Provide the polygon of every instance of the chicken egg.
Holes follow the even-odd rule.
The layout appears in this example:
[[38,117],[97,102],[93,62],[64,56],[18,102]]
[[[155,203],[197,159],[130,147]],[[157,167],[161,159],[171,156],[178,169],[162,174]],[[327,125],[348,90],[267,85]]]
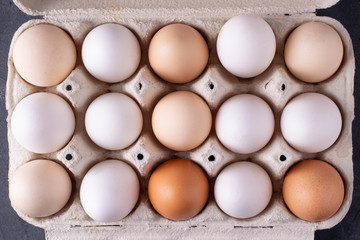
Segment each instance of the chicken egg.
[[209,185],[207,177],[203,170],[196,164],[190,160],[180,159],[173,159],[165,162],[158,166],[152,174],[151,174],[148,186],[148,191],[149,199],[152,205],[158,213],[167,218],[173,220],[186,220],[191,218],[198,214],[204,207],[208,199],[209,193]]
[[103,24],[91,30],[85,38],[82,47],[82,58],[84,65],[91,75],[103,82],[114,83],[123,81],[127,79],[135,72],[139,65],[141,57],[141,47],[135,35],[127,28],[119,24]]
[[262,99],[254,95],[248,94],[240,94],[232,97],[225,101],[220,107],[216,115],[215,128],[216,134],[220,142],[227,148],[236,153],[247,154],[260,150],[269,142],[273,134],[275,126],[275,122],[273,113],[269,105]]
[[208,136],[210,132],[212,123],[212,118],[210,110],[206,102],[200,97],[194,93],[186,91],[176,91],[164,96],[156,105],[153,111],[152,118],[152,125],[153,131],[157,139],[165,146],[173,150],[180,151],[187,151],[198,147]]
[[95,165],[87,172],[82,181],[80,189],[80,201],[86,213],[93,219],[100,222],[109,222],[121,220],[129,214],[135,206],[139,198],[140,184],[136,173],[129,165],[121,161],[115,160],[106,160]]
[[224,68],[237,77],[246,78],[254,77],[260,74],[268,68],[274,58],[276,47],[276,41],[274,33],[272,29],[268,23],[260,17],[249,15],[238,15],[228,20],[221,29],[218,35],[216,48],[219,59]]
[[325,23],[319,22],[308,22],[299,26],[291,33],[286,42],[284,50],[284,56],[286,65],[292,74],[299,79],[306,82],[313,83],[324,81],[333,75],[337,70],[342,62],[344,49],[341,38],[335,29]]
[[237,218],[248,218],[256,216],[264,210],[271,200],[272,192],[272,185],[270,177],[265,170],[255,163],[242,161],[233,163],[225,167],[218,175],[215,181],[214,191],[215,201],[222,211],[231,216]]
[[13,207],[23,213],[31,217],[48,217],[58,212],[65,206],[69,199],[71,194],[72,188],[71,180],[66,170],[61,165],[49,160],[39,159],[41,160],[32,160],[19,167],[9,178],[9,196]]
[[320,152],[330,147],[336,141],[340,134],[342,126],[342,117],[339,109],[335,103],[331,99],[324,95],[319,93],[310,92],[301,94],[290,100],[283,110],[280,122],[282,135],[290,145],[301,152],[312,153]]
[[304,160],[294,165],[287,173],[284,179],[283,186],[283,197],[286,204],[289,209],[293,214],[302,219],[308,221],[320,221],[328,219],[336,213],[341,206],[344,199],[344,184],[341,176],[335,168],[326,162],[319,160]]
[[16,39],[13,50],[13,60],[15,68],[21,77],[26,81],[36,86],[43,87],[48,87],[56,85],[60,83],[68,77],[74,68],[76,63],[77,53],[75,44],[70,35],[60,28],[49,24],[38,24],[27,29]]
[[142,131],[143,123],[143,119],[141,109],[133,99],[121,93],[107,93],[96,98],[89,106],[85,115],[85,127],[88,134],[92,141],[99,146],[105,149],[112,150],[118,150],[126,148],[136,141]]
[[11,117],[11,131],[18,143],[29,151],[36,153],[49,153],[57,151],[65,146],[70,140],[73,135],[75,128],[75,115],[70,105],[64,99],[57,95],[50,93],[40,92],[29,95],[21,100],[16,106]]
[[189,25],[183,24],[171,24],[162,28],[155,34],[150,43],[149,48],[149,62],[155,73],[168,82],[177,83],[185,83],[191,81],[200,75],[203,71],[207,64],[209,56],[209,50],[206,41],[198,31]]

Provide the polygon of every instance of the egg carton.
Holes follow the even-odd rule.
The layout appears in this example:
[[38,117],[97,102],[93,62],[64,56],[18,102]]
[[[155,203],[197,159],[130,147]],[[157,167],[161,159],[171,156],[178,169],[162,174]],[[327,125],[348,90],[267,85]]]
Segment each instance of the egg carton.
[[[19,166],[30,160],[44,158],[56,161],[67,169],[73,181],[73,190],[70,200],[60,212],[45,218],[31,218],[17,211],[18,215],[27,222],[45,229],[47,239],[312,239],[315,230],[329,228],[341,221],[350,207],[353,189],[352,138],[351,126],[354,115],[353,83],[355,64],[351,39],[345,28],[336,19],[314,16],[315,8],[325,8],[335,4],[338,0],[296,0],[289,4],[285,1],[275,0],[266,6],[260,1],[233,0],[229,1],[202,1],[198,0],[170,1],[153,0],[143,1],[118,0],[114,1],[69,1],[14,0],[18,7],[30,15],[43,15],[44,19],[29,20],[16,31],[11,44],[8,65],[8,77],[6,91],[6,105],[8,112],[9,178]],[[231,96],[242,93],[250,93],[262,97],[271,107],[276,118],[275,132],[270,142],[261,150],[251,154],[235,154],[223,147],[218,141],[213,127],[207,140],[197,148],[186,152],[175,152],[161,145],[155,137],[151,128],[151,115],[155,105],[165,94],[177,90],[191,91],[201,96],[208,104],[214,117],[221,103]],[[14,42],[25,29],[41,23],[51,23],[67,31],[75,41],[78,54],[76,66],[70,75],[57,86],[44,88],[33,86],[23,81],[13,66],[12,54]],[[11,131],[11,115],[17,103],[26,96],[36,92],[50,92],[61,96],[71,104],[76,116],[76,128],[73,138],[63,149],[50,154],[36,154],[28,151],[18,144]],[[339,211],[329,219],[318,222],[308,222],[295,217],[287,208],[282,197],[282,183],[286,171],[299,160],[311,158],[324,160],[335,166],[342,176],[345,184],[345,199]],[[193,160],[203,168],[209,177],[210,187],[210,196],[205,208],[195,217],[185,221],[171,221],[161,216],[152,208],[147,195],[147,185],[150,173],[159,163],[177,157]],[[238,78],[226,71],[221,65],[216,53],[216,37],[223,24],[231,17],[243,13],[260,15],[270,24],[276,36],[276,53],[273,61],[267,70],[255,78],[249,79]],[[79,191],[82,179],[91,166],[106,159],[117,159],[125,161],[133,167],[140,177],[141,191],[138,203],[130,214],[120,221],[105,223],[93,221],[85,212],[80,204]],[[290,99],[303,92],[320,92],[334,100],[340,109],[343,119],[342,131],[337,141],[328,150],[313,154],[298,152],[287,144],[280,132],[280,118],[282,110]],[[284,43],[290,32],[299,25],[308,21],[321,21],[334,27],[342,38],[344,46],[344,59],[338,71],[329,80],[316,84],[308,84],[295,79],[286,68],[283,55]],[[201,76],[186,84],[171,84],[157,77],[151,69],[147,56],[149,43],[155,32],[168,23],[185,23],[194,27],[206,38],[210,51],[209,62]],[[122,24],[130,29],[138,38],[142,51],[141,62],[135,74],[125,81],[114,84],[104,83],[91,76],[84,67],[80,56],[82,43],[87,33],[96,26],[109,22]],[[95,97],[108,92],[121,92],[134,98],[141,107],[144,119],[144,125],[141,135],[136,142],[126,149],[115,151],[104,150],[93,143],[85,132],[84,120],[86,109]],[[217,207],[212,191],[215,179],[220,170],[229,163],[244,160],[257,163],[269,173],[273,186],[273,196],[267,208],[257,216],[247,219],[236,219],[228,216]]]

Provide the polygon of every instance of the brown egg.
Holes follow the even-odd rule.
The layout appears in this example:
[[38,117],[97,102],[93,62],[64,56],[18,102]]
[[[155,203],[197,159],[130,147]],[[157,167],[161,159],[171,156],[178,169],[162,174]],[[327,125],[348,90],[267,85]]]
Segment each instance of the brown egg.
[[77,53],[75,45],[71,37],[62,29],[53,25],[47,24],[39,24],[25,30],[16,40],[13,51],[13,61],[16,69],[20,76],[26,81],[36,86],[47,87],[56,85],[63,81],[71,72],[75,66]]
[[212,121],[212,116],[209,108],[206,102],[200,97],[192,92],[184,91],[177,91],[169,94],[164,97],[158,102],[153,111],[152,118],[152,128],[157,139],[164,145],[172,150],[181,151],[187,151],[197,147],[207,138],[211,129]]
[[167,81],[174,83],[185,83],[194,79],[200,75],[206,66],[209,58],[209,52],[207,44],[205,40],[199,32],[190,26],[183,24],[171,24],[164,27],[157,32],[152,39],[149,46],[149,61],[152,68],[158,76]]
[[293,214],[302,219],[308,221],[320,221],[328,219],[336,213],[341,206],[344,199],[344,183],[338,171],[332,166],[324,161],[316,160],[304,160],[293,166],[288,172],[285,177],[283,185],[283,197],[287,206]]
[[158,213],[167,218],[173,220],[184,220],[192,218],[202,210],[207,201],[209,193],[209,185],[208,180],[203,170],[198,165],[191,161],[182,159],[173,159],[163,163],[155,169],[150,178],[148,186],[148,193],[150,201],[152,205]]
[[284,52],[284,56],[286,65],[292,74],[299,79],[306,82],[313,83],[324,81],[333,75],[337,70],[342,62],[343,54],[343,46],[341,38],[335,29],[325,23],[317,22],[308,22],[298,27],[291,33],[286,42]]
[[55,162],[48,160],[33,160],[19,167],[9,179],[9,195],[11,203],[14,208],[31,217],[47,217],[57,212],[63,208],[68,201],[72,190],[72,185],[70,177],[64,168]]

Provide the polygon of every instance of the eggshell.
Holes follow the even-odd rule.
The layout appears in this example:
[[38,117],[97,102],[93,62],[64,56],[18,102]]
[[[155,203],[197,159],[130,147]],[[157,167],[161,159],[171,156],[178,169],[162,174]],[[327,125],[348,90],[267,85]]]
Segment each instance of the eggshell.
[[16,106],[11,117],[11,127],[12,133],[18,142],[27,150],[36,153],[49,153],[57,151],[65,146],[70,140],[73,135],[75,128],[75,115],[70,105],[61,97],[51,93],[44,92],[40,92],[29,95],[21,100]]
[[126,95],[119,93],[108,93],[100,96],[93,101],[89,106],[86,112],[85,119],[85,126],[88,134],[92,141],[101,147],[110,150],[119,150],[130,146],[140,135],[143,125],[143,119],[141,110],[134,100]]
[[299,26],[291,33],[286,42],[284,50],[284,56],[286,65],[292,74],[299,79],[306,82],[313,83],[324,81],[333,75],[339,67],[342,61],[344,52],[342,40],[341,38],[335,29],[325,23],[319,22],[308,22]]
[[248,94],[240,94],[232,97],[225,101],[220,107],[216,116],[215,128],[217,137],[224,146],[234,152],[242,154],[246,154],[258,151],[268,143],[273,134],[275,126],[275,122],[273,113],[269,105],[262,99],[254,95]]
[[240,15],[232,17],[222,27],[217,38],[217,53],[220,61],[224,68],[236,76],[243,78],[249,78],[257,76],[267,69],[274,57],[276,48],[276,41],[274,33],[272,29],[268,23],[260,17],[249,15]]
[[67,203],[71,195],[72,187],[71,179],[65,169],[60,165],[52,161],[40,159],[41,160],[34,160],[26,163],[18,168],[9,179],[9,196],[13,207],[23,213],[31,217],[48,217],[60,211]]
[[298,217],[307,221],[322,221],[327,219],[334,215],[340,208],[344,199],[344,184],[341,176],[335,168],[326,162],[319,160],[304,160],[293,166],[287,173],[284,179],[283,188],[283,197],[286,204],[290,211]]
[[242,161],[233,163],[225,167],[219,174],[216,179],[214,189],[214,195],[217,205],[227,214],[236,218],[248,218],[256,216],[264,210],[271,200],[272,192],[272,185],[270,177],[265,170],[255,163]]
[[197,147],[207,138],[211,129],[212,122],[212,118],[210,110],[206,102],[200,97],[194,93],[186,91],[177,91],[169,94],[164,97],[158,102],[153,111],[152,118],[152,128],[156,137],[164,146],[177,151],[187,151]]
[[85,66],[89,73],[99,80],[110,83],[114,83],[123,81],[127,79],[135,72],[139,65],[141,57],[141,50],[140,45],[135,35],[127,28],[119,24],[109,24],[111,23],[101,25],[91,30],[85,38],[82,47],[82,59]]
[[133,169],[127,164],[121,161],[115,160],[107,160],[99,163],[94,166],[87,172],[82,181],[80,189],[80,197],[81,203],[86,213],[93,219],[100,222],[109,222],[121,220],[129,214],[136,204],[139,197],[140,185],[137,175]]
[[56,85],[62,82],[72,71],[75,67],[77,55],[76,47],[70,35],[60,28],[49,24],[39,24],[25,30],[16,40],[13,50],[13,61],[16,69],[20,76],[26,81],[36,86],[44,87],[48,87]]
[[162,28],[155,34],[150,43],[148,57],[149,55],[149,62],[155,73],[165,80],[174,83],[185,83],[193,80],[201,74],[205,68],[207,64],[209,56],[209,52],[207,44],[205,40],[199,32],[191,26],[184,24],[171,24]]
[[314,153],[323,151],[333,145],[339,136],[342,128],[342,117],[339,109],[335,103],[329,98],[323,94],[310,92],[312,93],[304,93],[297,96],[288,103],[283,110],[281,117],[281,131],[284,138],[291,146],[300,151],[308,153]]
[[172,220],[184,220],[192,218],[200,212],[206,204],[209,194],[209,184],[206,175],[202,169],[192,161],[181,159],[172,159],[163,163],[155,169],[155,171],[151,174],[148,186],[148,193],[150,202],[157,212],[163,216]]

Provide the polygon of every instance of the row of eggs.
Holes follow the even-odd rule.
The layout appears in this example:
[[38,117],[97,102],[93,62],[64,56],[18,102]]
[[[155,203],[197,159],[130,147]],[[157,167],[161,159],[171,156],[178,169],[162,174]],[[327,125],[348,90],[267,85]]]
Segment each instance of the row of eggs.
[[[344,184],[341,176],[335,168],[324,161],[311,159],[298,162],[288,171],[284,178],[282,193],[285,204],[294,215],[306,221],[319,221],[327,219],[335,214],[341,206],[344,198]],[[190,160],[180,159],[171,159],[160,164],[152,173],[148,182],[147,191],[151,205],[160,215],[171,220],[187,220],[197,215],[205,207],[209,197],[209,183],[205,172],[196,164]],[[86,213],[93,219],[100,222],[108,222],[119,221],[128,215],[134,208],[138,202],[140,191],[140,184],[137,174],[127,163],[117,160],[105,160],[95,165],[87,172],[82,180],[80,188],[80,202]],[[60,165],[50,160],[39,159],[28,162],[18,168],[10,179],[9,195],[13,206],[30,217],[48,217],[61,210],[69,200],[72,190],[71,180],[65,169]],[[214,192],[215,201],[219,208],[229,216],[240,219],[251,218],[261,213],[268,205],[272,197],[272,182],[267,172],[262,167],[252,162],[241,161],[232,163],[221,170],[215,179]]]
[[[55,152],[64,147],[71,139],[75,130],[75,115],[70,105],[61,97],[52,93],[39,92],[27,96],[16,105],[11,117],[11,130],[16,140],[26,149],[32,152],[41,154]],[[320,152],[330,147],[340,135],[342,126],[342,118],[339,108],[330,98],[320,93],[310,92],[301,94],[290,100],[283,110],[280,123],[281,131],[286,141],[298,151],[309,153]],[[206,102],[198,95],[189,91],[175,91],[166,95],[158,102],[153,110],[151,122],[153,133],[160,143],[171,150],[180,151],[189,151],[199,146],[207,139],[212,127],[212,114]],[[221,104],[216,114],[215,125],[215,130],[218,140],[227,148],[233,152],[241,154],[247,154],[255,152],[265,147],[272,137],[275,129],[275,119],[271,107],[261,98],[252,94],[240,94],[231,97]],[[88,135],[95,144],[107,150],[120,150],[128,147],[136,141],[142,132],[143,120],[142,111],[136,102],[130,97],[122,93],[110,92],[99,96],[89,104],[85,114],[85,128]]]
[[[35,86],[46,87],[57,85],[65,79],[75,67],[77,55],[75,45],[71,37],[63,30],[55,26],[47,24],[39,24],[24,31],[16,40],[13,51],[13,59],[15,67],[22,78]],[[245,15],[240,15],[232,18],[223,25],[217,37],[217,55],[224,68],[236,76],[243,78],[249,78],[257,76],[267,69],[273,60],[276,49],[276,40],[274,32],[268,23],[260,17]],[[170,24],[160,29],[152,38],[148,50],[149,65],[160,78],[173,83],[185,83],[193,80],[201,74],[207,65],[209,57],[209,51],[206,40],[197,30],[187,24]],[[307,22],[296,28],[287,39],[284,50],[284,59],[287,67],[294,76],[303,81],[312,83],[326,80],[336,72],[342,62],[343,54],[343,46],[341,38],[334,28],[324,23],[318,22]],[[118,24],[103,24],[90,31],[85,38],[82,45],[82,60],[89,73],[99,80],[110,83],[120,82],[129,78],[138,68],[141,57],[141,49],[138,39],[128,28]]]

